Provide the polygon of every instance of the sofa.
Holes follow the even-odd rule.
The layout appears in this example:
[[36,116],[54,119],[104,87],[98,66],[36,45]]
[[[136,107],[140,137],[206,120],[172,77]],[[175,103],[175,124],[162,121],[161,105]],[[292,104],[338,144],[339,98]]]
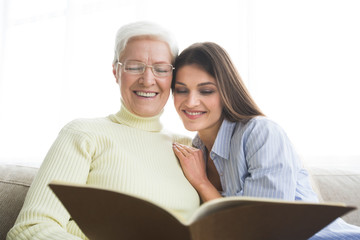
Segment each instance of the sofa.
[[[360,171],[357,170],[333,168],[318,166],[312,166],[307,168],[311,176],[313,186],[315,191],[317,191],[321,201],[330,202],[343,202],[349,205],[359,208],[343,216],[343,219],[349,223],[360,226]],[[12,227],[21,208],[28,189],[37,172],[38,168],[6,164],[0,164],[0,240],[4,240],[8,231]]]

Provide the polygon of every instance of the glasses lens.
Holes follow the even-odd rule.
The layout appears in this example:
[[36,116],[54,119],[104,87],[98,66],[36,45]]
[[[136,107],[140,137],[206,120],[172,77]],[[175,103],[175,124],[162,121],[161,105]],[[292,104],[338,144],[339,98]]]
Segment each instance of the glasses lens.
[[158,76],[167,76],[171,75],[173,69],[172,65],[166,64],[156,64],[154,65],[153,66],[154,74]]
[[147,66],[145,63],[134,61],[126,61],[124,64],[124,71],[133,74],[142,74],[145,72],[145,68],[147,67],[151,67],[154,75],[159,77],[163,77],[171,75],[173,70],[173,66],[169,64],[155,64],[151,66]]
[[126,61],[124,65],[124,71],[127,72],[134,74],[142,74],[144,72],[145,68],[146,65],[140,62],[132,61]]

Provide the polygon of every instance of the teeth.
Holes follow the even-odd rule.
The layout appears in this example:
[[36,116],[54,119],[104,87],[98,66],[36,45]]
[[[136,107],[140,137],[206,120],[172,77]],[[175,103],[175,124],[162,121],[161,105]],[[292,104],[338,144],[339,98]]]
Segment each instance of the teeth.
[[156,94],[157,93],[151,92],[135,92],[138,96],[147,97],[154,97]]
[[201,112],[192,112],[185,111],[186,113],[186,114],[195,116],[193,115],[199,115],[203,113]]

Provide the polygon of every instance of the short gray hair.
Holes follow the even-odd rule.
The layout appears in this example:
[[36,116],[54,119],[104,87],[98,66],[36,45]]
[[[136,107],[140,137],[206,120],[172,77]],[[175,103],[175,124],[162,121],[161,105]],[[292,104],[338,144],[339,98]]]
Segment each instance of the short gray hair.
[[172,58],[172,64],[178,55],[179,49],[176,41],[173,35],[167,30],[161,26],[157,24],[151,22],[143,21],[139,21],[141,22],[136,22],[125,25],[120,28],[117,32],[115,40],[115,52],[113,62],[114,66],[118,60],[119,56],[121,55],[125,48],[128,42],[131,38],[140,37],[150,37],[166,42],[169,46],[171,52]]

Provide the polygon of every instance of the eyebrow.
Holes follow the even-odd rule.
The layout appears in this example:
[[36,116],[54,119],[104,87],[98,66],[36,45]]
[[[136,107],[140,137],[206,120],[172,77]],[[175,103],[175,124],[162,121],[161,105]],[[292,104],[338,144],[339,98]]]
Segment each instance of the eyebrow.
[[[216,86],[216,84],[212,82],[203,82],[205,83],[201,83],[196,86],[199,86],[212,85]],[[175,84],[177,84],[185,86],[187,85],[181,82],[175,82]]]

